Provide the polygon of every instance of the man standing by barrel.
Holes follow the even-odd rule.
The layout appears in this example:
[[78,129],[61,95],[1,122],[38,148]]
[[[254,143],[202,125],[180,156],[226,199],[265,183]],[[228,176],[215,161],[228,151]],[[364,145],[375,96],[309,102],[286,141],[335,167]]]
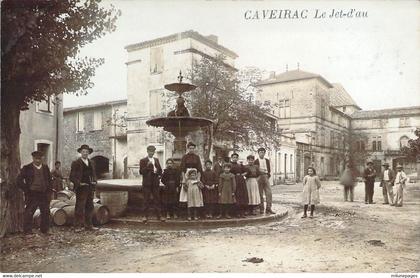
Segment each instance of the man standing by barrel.
[[85,230],[97,230],[93,227],[92,220],[94,206],[93,201],[95,186],[97,182],[94,162],[87,157],[94,151],[87,145],[82,145],[77,151],[81,154],[80,158],[72,162],[71,166],[71,170],[69,178],[74,185],[74,190],[76,194],[75,217],[75,222],[74,224],[76,232],[80,232],[84,226]]
[[23,227],[25,235],[32,235],[32,230],[33,216],[36,209],[39,207],[41,220],[40,227],[41,232],[45,235],[48,235],[50,214],[49,203],[52,190],[52,180],[49,168],[47,165],[42,163],[43,152],[35,151],[32,154],[32,163],[23,166],[17,179],[17,184],[25,192],[25,200],[24,223]]
[[165,221],[165,217],[161,219],[160,189],[159,182],[160,177],[162,174],[162,169],[159,162],[157,158],[153,157],[156,149],[154,146],[151,145],[147,147],[147,157],[140,160],[139,167],[139,171],[142,176],[142,187],[144,199],[144,213],[143,222],[147,222],[149,214],[149,211],[151,202],[150,198],[153,197],[153,206],[157,212],[157,216],[158,220]]

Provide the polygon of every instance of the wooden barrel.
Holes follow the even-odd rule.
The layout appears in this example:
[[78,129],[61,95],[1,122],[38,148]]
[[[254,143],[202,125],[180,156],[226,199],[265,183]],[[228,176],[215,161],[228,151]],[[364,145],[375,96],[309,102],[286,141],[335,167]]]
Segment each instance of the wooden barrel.
[[103,225],[109,222],[110,218],[110,212],[107,206],[99,204],[94,204],[93,225]]
[[63,201],[58,200],[60,201],[52,203],[50,203],[50,207],[53,208],[63,208],[67,206],[69,206],[71,205]]
[[[102,225],[108,223],[110,219],[110,213],[109,209],[105,206],[100,204],[94,204],[94,209],[92,221],[94,225]],[[62,208],[62,209],[66,214],[66,225],[71,225],[74,223],[75,215],[75,206],[67,206]]]
[[62,190],[57,193],[57,199],[64,201],[69,200],[74,196],[75,196],[75,193],[73,191],[67,190]]
[[120,216],[124,214],[127,208],[128,198],[128,192],[126,191],[104,191],[100,193],[100,196],[101,204],[107,206],[110,212],[110,217],[116,217]]
[[67,221],[67,215],[65,211],[63,209],[59,208],[51,208],[50,210],[50,214],[52,222],[56,225],[59,226],[65,225]]

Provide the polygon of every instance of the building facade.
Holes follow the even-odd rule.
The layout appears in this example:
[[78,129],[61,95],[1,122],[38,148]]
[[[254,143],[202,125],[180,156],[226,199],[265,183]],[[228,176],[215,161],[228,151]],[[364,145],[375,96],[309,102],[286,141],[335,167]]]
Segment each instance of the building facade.
[[64,136],[63,159],[62,166],[64,175],[68,175],[70,171],[71,162],[79,157],[77,150],[82,144],[87,144],[95,151],[89,156],[96,162],[96,169],[98,177],[103,178],[128,178],[127,155],[127,126],[126,122],[127,108],[127,100],[121,100],[64,109]]
[[53,168],[55,161],[63,159],[61,150],[63,146],[63,114],[62,95],[48,97],[46,101],[31,103],[28,110],[21,112],[20,117],[20,126],[21,130],[20,141],[20,156],[22,165],[29,163],[32,161],[31,153],[36,150],[40,151],[44,153],[44,162],[51,168]]
[[167,103],[168,98],[174,94],[165,90],[163,85],[176,82],[180,71],[186,76],[187,72],[192,68],[194,62],[199,60],[203,57],[215,57],[223,54],[226,58],[225,63],[227,67],[234,68],[234,62],[237,56],[234,52],[226,48],[218,43],[218,39],[215,35],[204,36],[194,31],[188,31],[168,36],[126,46],[127,56],[127,109],[128,115],[127,119],[128,167],[131,176],[138,176],[139,160],[146,155],[146,146],[152,144],[156,146],[156,155],[161,162],[172,156],[173,148],[171,140],[167,140],[167,135],[160,129],[146,126],[146,121],[153,117],[165,115],[176,106],[174,101]]
[[[282,134],[295,134],[297,148],[296,159],[296,176],[299,181],[305,174],[306,169],[312,165],[317,170],[317,174],[323,179],[337,178],[345,166],[350,157],[349,151],[354,144],[359,144],[366,155],[366,160],[372,160],[379,171],[383,162],[389,162],[394,168],[397,163],[404,163],[408,173],[417,171],[415,163],[405,160],[400,150],[401,146],[407,145],[409,139],[414,138],[414,131],[419,124],[420,107],[413,107],[367,111],[362,111],[340,83],[331,83],[320,75],[298,70],[293,70],[279,74],[271,73],[270,76],[257,84],[258,88],[257,99],[262,102],[269,102],[273,108],[272,113],[278,117],[278,127],[282,130]],[[353,142],[355,138],[366,138],[361,142]],[[365,167],[364,162],[356,166],[361,170]]]

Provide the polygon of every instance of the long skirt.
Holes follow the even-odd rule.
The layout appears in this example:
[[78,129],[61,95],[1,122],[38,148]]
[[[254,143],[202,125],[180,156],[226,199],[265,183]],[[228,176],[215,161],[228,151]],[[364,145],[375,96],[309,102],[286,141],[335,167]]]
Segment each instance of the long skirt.
[[188,208],[193,207],[202,207],[203,205],[203,198],[201,190],[197,185],[189,185],[188,187],[187,194],[187,198]]
[[241,175],[235,175],[236,187],[235,198],[236,196],[236,204],[239,205],[248,205],[249,201],[248,200],[248,195],[246,183],[244,177]]
[[204,188],[202,191],[204,204],[217,204],[218,202],[218,189],[216,188],[209,190],[211,189]]
[[252,205],[259,205],[260,203],[260,195],[259,190],[258,183],[256,178],[247,178],[246,181],[247,190],[249,203],[247,204]]

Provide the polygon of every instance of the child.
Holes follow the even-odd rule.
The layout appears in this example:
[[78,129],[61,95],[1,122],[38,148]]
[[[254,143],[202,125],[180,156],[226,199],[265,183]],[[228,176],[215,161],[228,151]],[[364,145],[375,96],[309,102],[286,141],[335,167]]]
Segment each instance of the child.
[[187,209],[188,217],[188,221],[194,220],[198,220],[198,208],[203,207],[203,198],[201,190],[203,187],[202,183],[198,179],[197,170],[192,168],[186,171],[186,181],[185,186],[187,189],[187,199],[188,211]]
[[205,171],[202,173],[201,180],[204,186],[202,193],[203,193],[203,197],[205,212],[207,218],[212,218],[215,211],[215,207],[218,202],[218,191],[217,189],[218,177],[216,173],[212,168],[212,163],[209,159],[205,163]]
[[161,179],[161,181],[164,185],[162,192],[162,201],[164,212],[166,214],[166,218],[169,219],[171,218],[171,214],[176,220],[178,217],[175,210],[176,210],[178,202],[178,195],[180,184],[180,174],[178,170],[174,166],[174,160],[170,158],[166,162],[166,169],[164,169]]
[[394,205],[397,207],[402,207],[403,205],[403,189],[407,180],[407,176],[406,175],[402,169],[403,168],[402,165],[398,164],[396,168],[397,170],[396,178],[395,179],[394,184],[396,187],[396,193],[395,198],[393,204]]
[[237,212],[237,216],[240,218],[246,217],[244,215],[244,213],[249,204],[247,188],[244,176],[245,170],[243,165],[239,163],[238,164],[238,159],[239,155],[237,153],[233,153],[231,156],[231,173],[235,175],[236,188],[235,193],[236,204]]
[[310,206],[310,218],[313,218],[313,213],[315,208],[315,204],[319,204],[320,200],[319,193],[319,189],[321,186],[320,180],[318,176],[316,176],[316,172],[314,168],[313,167],[309,167],[307,171],[308,175],[305,176],[303,180],[303,195],[304,213],[302,217],[302,218],[306,218],[307,216],[307,211],[309,204]]
[[230,219],[229,211],[232,205],[235,204],[235,194],[236,186],[235,175],[231,173],[231,163],[226,163],[223,167],[223,171],[219,177],[219,201],[221,213],[217,218],[225,217]]
[[249,207],[248,205],[250,215],[256,215],[255,210],[259,207],[260,203],[260,197],[259,188],[257,180],[260,174],[259,170],[259,166],[254,164],[255,157],[253,155],[249,155],[247,158],[248,165],[246,167],[245,165],[246,175],[246,183],[249,202]]

